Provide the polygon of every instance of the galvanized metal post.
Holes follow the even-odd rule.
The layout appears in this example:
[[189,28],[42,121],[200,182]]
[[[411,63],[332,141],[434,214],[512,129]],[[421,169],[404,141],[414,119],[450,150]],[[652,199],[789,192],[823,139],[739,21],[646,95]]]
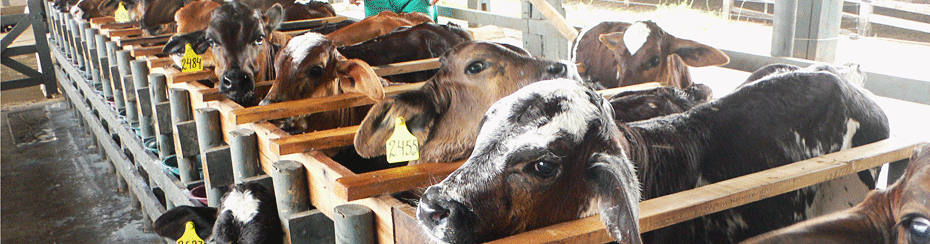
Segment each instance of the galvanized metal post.
[[101,85],[101,89],[106,100],[113,98],[112,92],[112,88],[109,80],[109,65],[107,48],[106,43],[106,36],[102,34],[96,34],[95,37],[95,46],[97,49],[97,55],[98,59],[95,73],[96,72],[100,78]]
[[167,79],[165,75],[161,73],[155,73],[148,76],[150,86],[152,101],[152,108],[157,125],[156,130],[157,132],[156,139],[159,149],[159,157],[163,159],[175,153],[174,143],[172,139],[173,132],[171,126],[172,125],[170,104],[167,95]]
[[99,72],[99,58],[98,54],[99,52],[97,47],[95,38],[99,31],[93,28],[86,28],[85,31],[85,36],[87,40],[88,54],[88,65],[89,69],[87,73],[91,75],[90,76],[91,84],[95,86],[101,82],[101,78]]
[[62,23],[61,21],[62,31],[62,36],[64,40],[63,44],[64,51],[66,55],[69,59],[73,57],[73,53],[71,47],[71,43],[73,39],[71,37],[71,33],[70,29],[72,18],[71,14],[65,14]]
[[835,57],[841,20],[843,0],[798,0],[796,28],[795,33],[796,38],[793,49],[794,52],[793,57],[823,62],[833,63]]
[[75,20],[72,26],[72,33],[74,45],[76,53],[76,61],[78,70],[83,71],[87,70],[85,61],[86,57],[86,50],[83,39],[83,35],[84,25],[89,26],[89,23],[79,23]]
[[372,210],[366,206],[355,204],[346,204],[335,207],[333,216],[336,244],[371,244],[375,243],[374,216]]
[[132,77],[134,85],[138,111],[137,112],[141,137],[144,139],[155,137],[152,108],[152,102],[150,97],[148,77],[148,68],[144,60],[134,60],[130,62]]
[[118,80],[120,83],[119,85],[121,89],[123,97],[125,112],[127,118],[131,125],[137,123],[138,123],[138,118],[136,106],[136,100],[134,94],[135,90],[132,81],[130,62],[132,58],[130,50],[118,50],[116,54],[118,70],[120,79]]
[[259,175],[258,149],[257,144],[257,136],[253,130],[242,128],[230,132],[230,144],[231,158],[233,177],[236,184],[244,182],[244,179]]
[[797,0],[776,0],[774,10],[773,31],[771,45],[771,55],[777,57],[789,57],[792,55],[793,51],[795,35],[795,26],[797,10]]
[[72,62],[78,70],[82,70],[83,62],[83,58],[81,54],[82,52],[80,42],[80,32],[78,31],[79,25],[77,21],[73,19],[68,23],[69,39],[72,57]]
[[[170,99],[170,103],[172,119],[172,124],[176,126],[182,122],[187,122],[193,120],[190,103],[190,96],[187,90],[180,88],[169,88]],[[180,176],[182,182],[187,183],[200,179],[200,177],[195,164],[196,160],[193,156],[196,155],[189,152],[182,152],[177,157]],[[187,145],[180,141],[177,146],[197,146],[195,145]]]
[[216,178],[221,178],[225,175],[231,184],[231,170],[223,170],[230,169],[229,162],[228,151],[225,160],[221,157],[215,157],[211,152],[218,147],[223,146],[223,137],[221,128],[219,111],[215,108],[197,108],[195,117],[197,128],[198,141],[204,168],[205,178],[204,182],[206,186],[207,195],[209,206],[218,206],[227,186],[226,182],[214,182]]
[[858,35],[864,37],[869,37],[871,29],[871,25],[869,21],[870,15],[872,14],[873,8],[870,0],[863,0],[859,1],[858,22],[857,31]]
[[109,79],[112,90],[113,100],[115,103],[117,111],[122,110],[125,108],[124,98],[122,94],[121,79],[118,68],[118,62],[116,53],[119,49],[114,41],[106,41],[107,55],[109,62],[110,60],[109,73]]
[[289,224],[288,217],[292,215],[309,209],[309,199],[305,171],[302,164],[296,161],[288,160],[283,160],[273,163],[273,169],[272,174],[274,189],[279,216],[284,226],[289,229]]

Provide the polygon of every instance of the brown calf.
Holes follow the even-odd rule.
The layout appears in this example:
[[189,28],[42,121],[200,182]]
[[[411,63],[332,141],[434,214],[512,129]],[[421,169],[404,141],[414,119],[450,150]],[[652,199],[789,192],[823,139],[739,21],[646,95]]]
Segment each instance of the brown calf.
[[813,219],[755,237],[743,242],[747,244],[766,243],[814,244],[894,243],[905,244],[930,243],[930,144],[925,144],[914,152],[910,158],[905,174],[887,189],[872,191],[863,202],[847,210]]
[[360,21],[339,29],[326,35],[326,38],[333,42],[337,47],[345,46],[360,43],[373,38],[387,34],[399,27],[406,26],[413,26],[421,23],[433,21],[427,15],[417,12],[398,14],[387,10],[376,15],[368,17]]
[[143,11],[142,6],[135,0],[80,0],[70,8],[70,12],[75,19],[83,19],[87,20],[94,18],[108,16],[114,16],[115,12],[118,8],[118,7],[121,2],[129,13],[130,19],[137,19],[142,15]]
[[686,88],[693,84],[686,66],[699,67],[725,64],[729,62],[729,57],[718,49],[693,41],[677,38],[667,33],[652,21],[642,21],[631,24],[622,22],[606,21],[590,27],[582,32],[576,40],[573,47],[573,60],[581,65],[584,71],[580,73],[585,81],[598,84],[606,88],[625,86],[649,82],[658,82],[666,86]]
[[441,66],[438,72],[420,89],[388,97],[374,105],[360,126],[353,143],[360,156],[368,158],[385,155],[385,143],[394,130],[394,122],[397,117],[403,117],[410,132],[419,139],[419,159],[411,164],[423,162],[449,162],[467,157],[471,152],[477,132],[481,114],[494,102],[528,84],[541,80],[560,78],[580,79],[573,64],[534,58],[521,48],[484,42],[466,42],[455,47],[440,58]]

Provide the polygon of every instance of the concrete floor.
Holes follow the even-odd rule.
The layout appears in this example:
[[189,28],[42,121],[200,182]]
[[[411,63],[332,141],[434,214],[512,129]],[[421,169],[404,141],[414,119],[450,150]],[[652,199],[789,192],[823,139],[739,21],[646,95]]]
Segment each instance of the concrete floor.
[[115,174],[107,174],[107,161],[103,160],[91,140],[65,103],[60,98],[37,104],[12,108],[4,105],[0,126],[2,145],[0,199],[0,234],[2,243],[163,243],[162,239],[154,234],[143,230],[141,211],[135,209],[127,192],[117,192]]

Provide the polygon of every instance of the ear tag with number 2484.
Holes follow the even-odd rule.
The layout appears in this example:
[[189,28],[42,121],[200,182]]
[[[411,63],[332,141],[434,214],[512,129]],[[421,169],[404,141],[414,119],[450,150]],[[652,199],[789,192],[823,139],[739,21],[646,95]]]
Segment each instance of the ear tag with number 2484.
[[396,118],[393,133],[386,142],[386,155],[388,163],[396,163],[415,160],[419,159],[419,146],[417,138],[409,132],[403,117]]
[[195,52],[192,48],[191,44],[189,43],[185,45],[185,53],[181,60],[182,66],[182,72],[195,72],[203,70],[203,64],[202,57]]
[[187,221],[185,225],[185,230],[181,237],[176,241],[176,244],[203,244],[205,243],[197,234],[192,221]]

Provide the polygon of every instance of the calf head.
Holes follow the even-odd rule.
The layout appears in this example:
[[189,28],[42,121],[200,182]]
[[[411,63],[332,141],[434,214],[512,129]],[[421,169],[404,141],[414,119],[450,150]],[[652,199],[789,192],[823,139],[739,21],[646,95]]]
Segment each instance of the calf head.
[[148,35],[152,36],[174,31],[172,27],[175,25],[175,21],[174,17],[177,11],[191,1],[189,0],[142,0],[141,3],[144,10],[139,20],[141,29]]
[[600,35],[599,40],[612,51],[617,59],[617,76],[618,84],[601,84],[608,87],[624,86],[649,82],[659,82],[666,86],[686,88],[692,84],[686,65],[693,67],[700,67],[725,64],[729,62],[728,56],[718,49],[690,40],[677,38],[667,33],[652,21],[640,21],[631,25],[623,32],[616,32]]
[[154,230],[158,235],[173,239],[179,239],[184,232],[186,222],[192,221],[198,236],[205,240],[212,238],[215,243],[281,243],[283,239],[283,234],[277,212],[276,204],[273,193],[260,184],[254,183],[243,183],[232,187],[222,198],[219,208],[203,207],[179,206],[167,211],[154,222]]
[[191,44],[197,53],[204,53],[209,46],[213,53],[215,65],[214,71],[219,78],[219,90],[232,100],[245,106],[253,105],[257,102],[254,98],[255,81],[271,79],[274,75],[271,66],[274,57],[272,44],[273,30],[279,26],[283,18],[283,7],[279,4],[275,4],[264,13],[247,5],[237,2],[227,2],[212,11],[210,23],[206,30],[193,32],[186,34],[174,36],[164,48],[164,53],[183,53],[185,44]]
[[55,0],[53,4],[53,7],[60,12],[65,13],[69,12],[69,9],[73,6],[75,5],[80,1],[76,0]]
[[386,98],[373,106],[361,124],[355,139],[355,145],[359,155],[368,158],[385,154],[385,143],[394,130],[395,118],[403,117],[410,132],[417,137],[420,145],[419,160],[413,164],[421,162],[446,162],[465,158],[470,154],[478,128],[479,120],[475,115],[482,113],[497,100],[512,93],[526,85],[543,79],[566,78],[580,79],[572,63],[538,59],[527,55],[526,51],[518,47],[482,42],[467,42],[458,45],[440,58],[441,65],[436,75],[427,81],[421,89],[406,92]]
[[122,3],[124,7],[129,13],[130,19],[139,19],[143,12],[141,5],[135,0],[80,0],[70,8],[70,12],[75,19],[81,19],[90,20],[88,19],[109,16],[114,16],[115,11],[117,10],[120,3]]
[[687,88],[681,89],[673,87],[662,87],[646,90],[623,92],[615,95],[608,99],[615,112],[615,121],[624,123],[642,120],[683,112],[695,106],[695,105],[709,101],[712,97],[712,92],[711,88],[703,84],[695,84]]
[[441,241],[452,243],[467,243],[486,241],[561,222],[600,213],[612,237],[623,243],[639,243],[638,222],[639,183],[632,163],[625,155],[622,148],[627,142],[614,123],[610,104],[596,93],[573,80],[559,79],[531,84],[495,103],[485,114],[473,153],[463,165],[438,184],[428,188],[418,204],[417,219],[428,234]]

